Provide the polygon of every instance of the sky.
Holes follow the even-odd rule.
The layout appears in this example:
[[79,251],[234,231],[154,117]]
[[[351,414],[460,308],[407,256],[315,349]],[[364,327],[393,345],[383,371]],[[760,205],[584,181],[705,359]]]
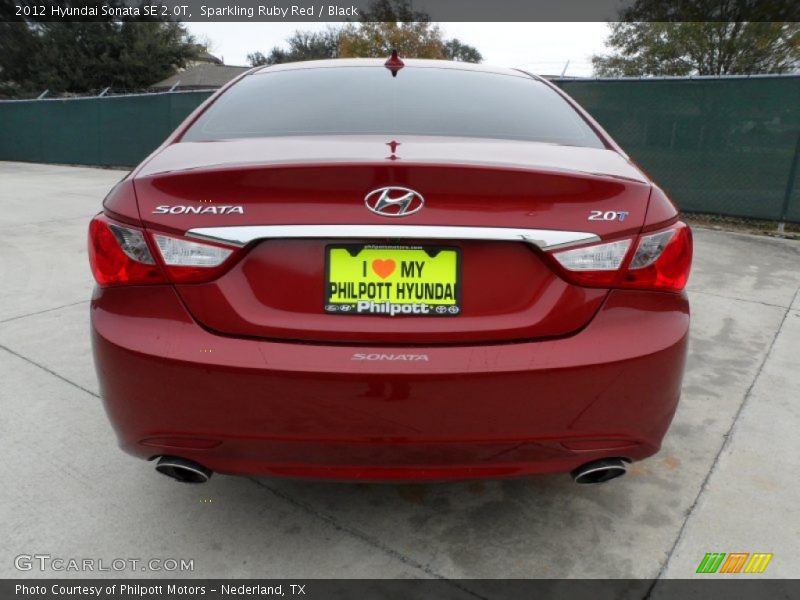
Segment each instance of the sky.
[[[463,42],[477,47],[484,57],[484,63],[497,66],[524,68],[538,74],[560,74],[569,60],[566,76],[591,76],[591,54],[605,52],[604,42],[608,31],[605,23],[473,23],[439,23],[445,38],[457,37]],[[209,40],[211,52],[230,65],[247,65],[247,54],[257,51],[267,54],[273,46],[284,46],[284,40],[297,29],[320,30],[329,25],[324,23],[224,23],[188,22],[186,27],[201,41]]]

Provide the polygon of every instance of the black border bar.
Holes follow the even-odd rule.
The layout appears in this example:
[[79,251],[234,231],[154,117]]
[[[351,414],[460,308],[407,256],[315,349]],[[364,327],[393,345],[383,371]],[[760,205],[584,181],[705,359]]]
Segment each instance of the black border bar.
[[169,600],[200,598],[207,600],[289,598],[297,600],[371,599],[392,600],[409,600],[419,598],[434,598],[438,600],[532,600],[660,600],[664,599],[699,600],[752,600],[784,598],[797,598],[800,594],[800,579],[767,579],[738,575],[707,575],[696,579],[634,580],[630,579],[524,580],[478,579],[337,580],[305,579],[244,580],[196,579],[50,579],[0,580],[0,598],[39,600]]
[[[525,22],[681,21],[721,21],[725,22],[748,21],[800,21],[800,3],[796,0],[411,0],[413,11],[426,13],[434,22],[486,22],[518,21]],[[325,22],[356,21],[369,18],[367,10],[371,0],[0,0],[0,22],[19,21],[38,21],[43,22],[109,20],[102,12],[127,7],[136,7],[139,15],[118,16],[119,20],[149,20],[152,7],[158,7],[156,14],[182,21],[205,22]]]

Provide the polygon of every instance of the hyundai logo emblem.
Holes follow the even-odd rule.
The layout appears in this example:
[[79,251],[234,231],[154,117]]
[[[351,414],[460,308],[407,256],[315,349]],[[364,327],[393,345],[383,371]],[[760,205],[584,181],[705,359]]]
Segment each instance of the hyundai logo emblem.
[[390,186],[376,189],[367,194],[365,198],[365,204],[368,209],[374,213],[382,216],[391,217],[398,217],[407,216],[415,213],[422,209],[424,205],[424,199],[422,195],[415,191],[407,188]]

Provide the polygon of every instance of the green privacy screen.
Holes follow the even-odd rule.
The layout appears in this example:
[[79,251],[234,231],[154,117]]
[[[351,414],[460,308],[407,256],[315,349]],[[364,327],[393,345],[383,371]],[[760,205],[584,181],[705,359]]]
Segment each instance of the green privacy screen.
[[188,114],[209,96],[211,92],[179,92],[171,93],[105,97],[101,98],[0,102],[0,160],[12,160],[36,162],[114,166],[134,166],[155,149]]
[[[796,166],[800,134],[800,76],[743,78],[638,80],[564,80],[557,83],[594,115],[633,159],[657,181],[685,211],[740,216],[800,222],[800,168]],[[193,108],[208,97],[209,92],[185,92],[68,100],[0,101],[0,160],[119,166],[133,166],[151,152]]]
[[787,220],[800,221],[800,189],[797,184],[790,188],[790,178],[797,179],[799,169],[791,167],[797,156],[800,133],[800,77],[755,77],[743,78],[639,80],[564,80],[558,84],[588,110],[629,154],[685,211],[712,213],[779,220],[789,192]]

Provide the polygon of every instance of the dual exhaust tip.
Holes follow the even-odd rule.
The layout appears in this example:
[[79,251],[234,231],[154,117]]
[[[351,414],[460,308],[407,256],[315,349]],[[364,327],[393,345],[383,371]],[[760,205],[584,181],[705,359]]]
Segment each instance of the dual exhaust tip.
[[[572,471],[571,475],[575,483],[582,485],[599,484],[624,475],[627,469],[625,461],[618,458],[612,458],[593,461],[585,464]],[[178,457],[162,456],[155,467],[157,471],[180,482],[197,484],[207,482],[212,475],[212,471],[193,461]]]
[[603,483],[624,475],[627,470],[626,462],[618,458],[610,458],[589,462],[577,468],[571,472],[571,476],[574,482],[580,485],[587,485]]
[[162,456],[156,465],[156,471],[183,483],[190,483],[195,484],[208,482],[212,474],[212,471],[193,461],[177,457],[166,456]]

